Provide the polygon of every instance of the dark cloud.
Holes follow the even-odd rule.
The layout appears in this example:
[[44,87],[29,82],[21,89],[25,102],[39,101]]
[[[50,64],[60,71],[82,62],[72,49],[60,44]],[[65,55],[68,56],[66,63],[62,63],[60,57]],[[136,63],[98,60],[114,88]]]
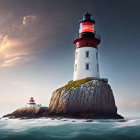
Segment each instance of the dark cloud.
[[[78,21],[82,18],[82,14],[86,11],[89,11],[93,16],[96,21],[96,30],[102,37],[101,52],[100,50],[101,55],[106,57],[113,54],[115,57],[115,62],[123,57],[130,59],[127,57],[133,53],[137,58],[137,52],[140,51],[139,47],[139,40],[140,32],[139,34],[138,29],[140,22],[139,11],[139,1],[116,0],[106,0],[108,1],[100,0],[86,0],[88,1],[79,0],[73,1],[75,0],[59,0],[61,1],[55,0],[51,1],[47,0],[12,0],[0,0],[0,19],[1,17],[0,28],[1,31],[0,34],[5,37],[8,33],[8,37],[13,38],[18,38],[22,42],[26,42],[31,41],[32,43],[20,45],[36,53],[43,52],[42,57],[46,57],[45,53],[47,53],[48,49],[53,50],[57,49],[57,52],[52,53],[63,53],[68,51],[71,52],[73,51],[73,47],[72,40],[77,37],[79,28]],[[19,26],[23,21],[23,17],[27,16],[36,16],[38,20],[34,23],[30,23],[26,28],[20,30],[14,26]],[[132,62],[132,58],[128,61],[128,62]],[[68,56],[70,59],[71,55]],[[119,58],[117,57],[119,53]]]

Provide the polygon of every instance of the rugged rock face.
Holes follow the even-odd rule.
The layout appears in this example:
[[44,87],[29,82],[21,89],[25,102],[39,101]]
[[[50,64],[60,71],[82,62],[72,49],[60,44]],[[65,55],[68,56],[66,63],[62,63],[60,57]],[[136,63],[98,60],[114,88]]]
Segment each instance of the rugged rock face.
[[109,84],[106,82],[102,80],[88,80],[88,81],[84,83],[85,82],[80,81],[80,83],[76,85],[75,86],[76,80],[73,86],[72,84],[69,86],[68,87],[69,84],[55,91],[54,92],[51,99],[49,107],[50,114],[55,115],[78,117],[82,117],[103,118],[124,118],[117,114],[117,107],[116,107],[114,98],[113,93]]
[[43,117],[47,116],[47,115],[49,111],[48,107],[34,107],[36,108],[30,107],[23,107],[19,109],[18,109],[12,113],[8,114],[2,117],[18,118],[36,118]]
[[110,86],[107,82],[102,79],[95,80],[91,79],[84,79],[80,80],[74,81],[56,90],[52,95],[52,96],[49,107],[34,107],[36,108],[29,107],[25,107],[18,109],[12,113],[8,114],[2,117],[19,118],[30,118],[49,117],[55,118],[59,117],[80,118],[96,118],[111,119],[109,118],[118,119],[122,119],[123,117],[117,114],[117,108],[115,104],[115,100]]

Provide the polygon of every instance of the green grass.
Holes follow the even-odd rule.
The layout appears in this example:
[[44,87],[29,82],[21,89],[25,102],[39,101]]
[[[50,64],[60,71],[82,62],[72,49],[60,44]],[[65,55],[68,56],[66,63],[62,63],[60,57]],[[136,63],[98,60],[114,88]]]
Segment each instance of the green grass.
[[73,81],[58,89],[55,91],[59,91],[60,94],[63,88],[66,88],[68,90],[73,87],[76,88],[74,87],[79,87],[79,86],[88,82],[94,79],[86,78],[84,79]]

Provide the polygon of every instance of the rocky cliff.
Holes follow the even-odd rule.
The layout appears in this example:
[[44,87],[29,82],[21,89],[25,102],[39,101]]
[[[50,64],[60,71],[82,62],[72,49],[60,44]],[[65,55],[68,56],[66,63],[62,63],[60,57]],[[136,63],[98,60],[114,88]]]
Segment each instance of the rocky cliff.
[[81,79],[83,80],[72,81],[74,82],[69,83],[63,87],[60,88],[53,92],[49,106],[49,108],[45,107],[25,107],[18,109],[12,113],[6,115],[3,117],[18,118],[29,118],[50,117],[60,117],[79,118],[103,118],[103,119],[107,118],[107,119],[111,118],[118,119],[122,119],[123,117],[122,116],[117,114],[117,108],[115,104],[115,101],[112,90],[109,84],[105,80],[101,79],[96,80],[90,79]]
[[49,111],[48,107],[34,107],[36,108],[30,107],[23,107],[18,109],[12,113],[8,114],[2,117],[18,118],[36,118],[43,117],[47,116]]
[[123,118],[123,117],[117,114],[117,108],[115,104],[115,101],[112,90],[110,86],[106,81],[102,80],[83,79],[81,80],[75,81],[70,83],[59,89],[53,92],[49,107],[50,114],[55,115],[57,115],[69,117],[91,118]]

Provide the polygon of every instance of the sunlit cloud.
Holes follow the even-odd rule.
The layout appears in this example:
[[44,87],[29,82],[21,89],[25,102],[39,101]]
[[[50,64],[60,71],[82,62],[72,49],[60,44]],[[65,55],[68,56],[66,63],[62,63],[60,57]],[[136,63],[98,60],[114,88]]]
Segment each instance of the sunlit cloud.
[[1,66],[4,67],[8,67],[16,65],[17,63],[21,61],[21,57],[15,57],[4,61]]
[[9,39],[7,34],[6,36],[4,36],[2,41],[0,43],[0,53],[3,58],[7,58],[16,57],[18,56],[27,54],[28,52],[24,50],[20,50],[18,49],[23,43],[19,41],[21,40],[16,39],[18,40],[14,39]]
[[25,56],[29,53],[28,50],[23,50],[22,51],[21,46],[24,44],[22,43],[18,40],[14,39],[12,40],[8,39],[8,38],[7,34],[6,36],[4,36],[2,41],[0,43],[0,56],[1,62],[0,66],[3,67],[9,67],[14,66],[19,63],[22,62],[23,62],[28,59],[24,58],[24,56]]
[[37,27],[37,17],[34,15],[26,15],[28,16],[24,16],[21,24],[17,24],[15,23],[11,24],[11,28],[4,34],[0,32],[0,67],[8,67],[15,66],[15,65],[23,63],[30,60],[31,56],[31,55],[36,48],[37,43],[41,37],[41,35],[40,31]]
[[29,16],[24,16],[23,19],[23,23],[22,21],[23,25],[25,25],[34,21],[38,18],[37,17],[33,15],[27,15]]

